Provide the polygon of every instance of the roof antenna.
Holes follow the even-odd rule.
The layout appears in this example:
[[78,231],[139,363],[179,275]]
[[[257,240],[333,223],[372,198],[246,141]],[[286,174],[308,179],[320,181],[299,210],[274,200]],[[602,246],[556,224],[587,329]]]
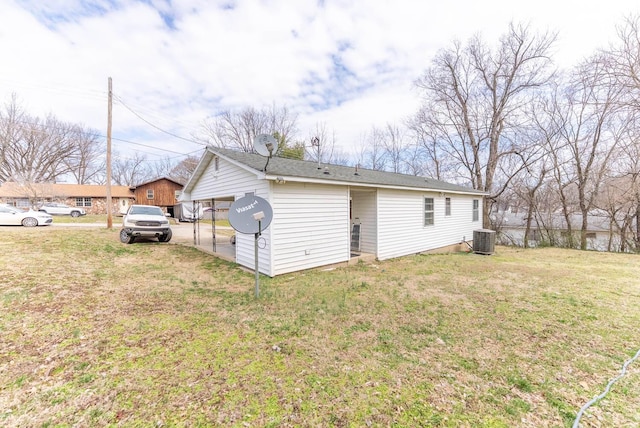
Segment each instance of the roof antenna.
[[255,137],[253,143],[255,151],[259,154],[263,156],[267,157],[267,161],[262,171],[266,172],[268,164],[270,159],[273,155],[278,149],[278,144],[276,139],[272,135],[266,134],[260,134]]
[[319,137],[315,136],[311,138],[311,146],[317,148],[316,150],[318,162],[318,170],[322,169],[321,168],[320,145],[320,141]]

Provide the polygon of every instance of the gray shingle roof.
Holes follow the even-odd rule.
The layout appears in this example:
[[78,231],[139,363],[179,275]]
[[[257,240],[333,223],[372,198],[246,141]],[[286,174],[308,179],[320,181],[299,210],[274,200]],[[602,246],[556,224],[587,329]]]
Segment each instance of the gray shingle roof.
[[242,164],[256,171],[263,171],[266,164],[266,174],[273,176],[292,177],[325,181],[330,182],[346,182],[356,184],[401,187],[407,188],[468,193],[481,195],[485,192],[433,179],[417,176],[358,168],[352,167],[324,164],[319,167],[317,162],[275,157],[271,158],[267,165],[267,158],[257,154],[236,151],[228,149],[208,147],[210,151],[222,157]]

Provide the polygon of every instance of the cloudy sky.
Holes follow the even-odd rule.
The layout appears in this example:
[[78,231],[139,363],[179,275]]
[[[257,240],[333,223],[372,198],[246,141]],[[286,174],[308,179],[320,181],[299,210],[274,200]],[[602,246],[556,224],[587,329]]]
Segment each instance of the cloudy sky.
[[449,47],[454,39],[464,41],[477,32],[492,44],[507,30],[509,22],[527,23],[537,30],[559,32],[555,61],[564,69],[615,39],[615,28],[627,16],[640,12],[638,0],[543,0],[524,2],[509,0],[460,0],[452,2],[419,0],[0,0],[0,101],[4,104],[16,93],[21,106],[35,117],[53,113],[59,120],[83,124],[106,136],[108,76],[113,78],[113,148],[117,152],[140,151],[150,159],[202,153],[202,145],[187,141],[205,119],[223,111],[283,104],[298,115],[299,139],[308,141],[313,129],[319,122],[335,133],[338,146],[345,152],[356,152],[371,127],[400,122],[417,109],[419,99],[412,82],[428,67],[438,49]]

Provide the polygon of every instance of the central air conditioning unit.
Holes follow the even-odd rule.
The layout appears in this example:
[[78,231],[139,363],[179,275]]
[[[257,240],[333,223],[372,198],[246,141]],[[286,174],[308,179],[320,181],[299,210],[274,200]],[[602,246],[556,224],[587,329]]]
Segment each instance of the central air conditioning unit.
[[492,230],[486,229],[481,229],[473,231],[473,249],[474,253],[489,255],[493,254],[495,250],[495,236],[496,232]]

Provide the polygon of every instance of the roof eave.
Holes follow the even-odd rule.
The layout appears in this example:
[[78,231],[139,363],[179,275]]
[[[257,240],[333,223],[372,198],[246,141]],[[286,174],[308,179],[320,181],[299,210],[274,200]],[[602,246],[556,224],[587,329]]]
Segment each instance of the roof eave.
[[351,181],[335,180],[317,179],[305,177],[274,175],[265,174],[264,179],[277,182],[281,180],[285,181],[303,183],[324,184],[341,185],[355,187],[378,188],[398,190],[404,190],[428,192],[451,194],[462,194],[469,195],[486,196],[488,193],[470,189],[470,191],[442,189],[427,187],[406,186],[398,185],[389,185],[374,183],[363,183]]

